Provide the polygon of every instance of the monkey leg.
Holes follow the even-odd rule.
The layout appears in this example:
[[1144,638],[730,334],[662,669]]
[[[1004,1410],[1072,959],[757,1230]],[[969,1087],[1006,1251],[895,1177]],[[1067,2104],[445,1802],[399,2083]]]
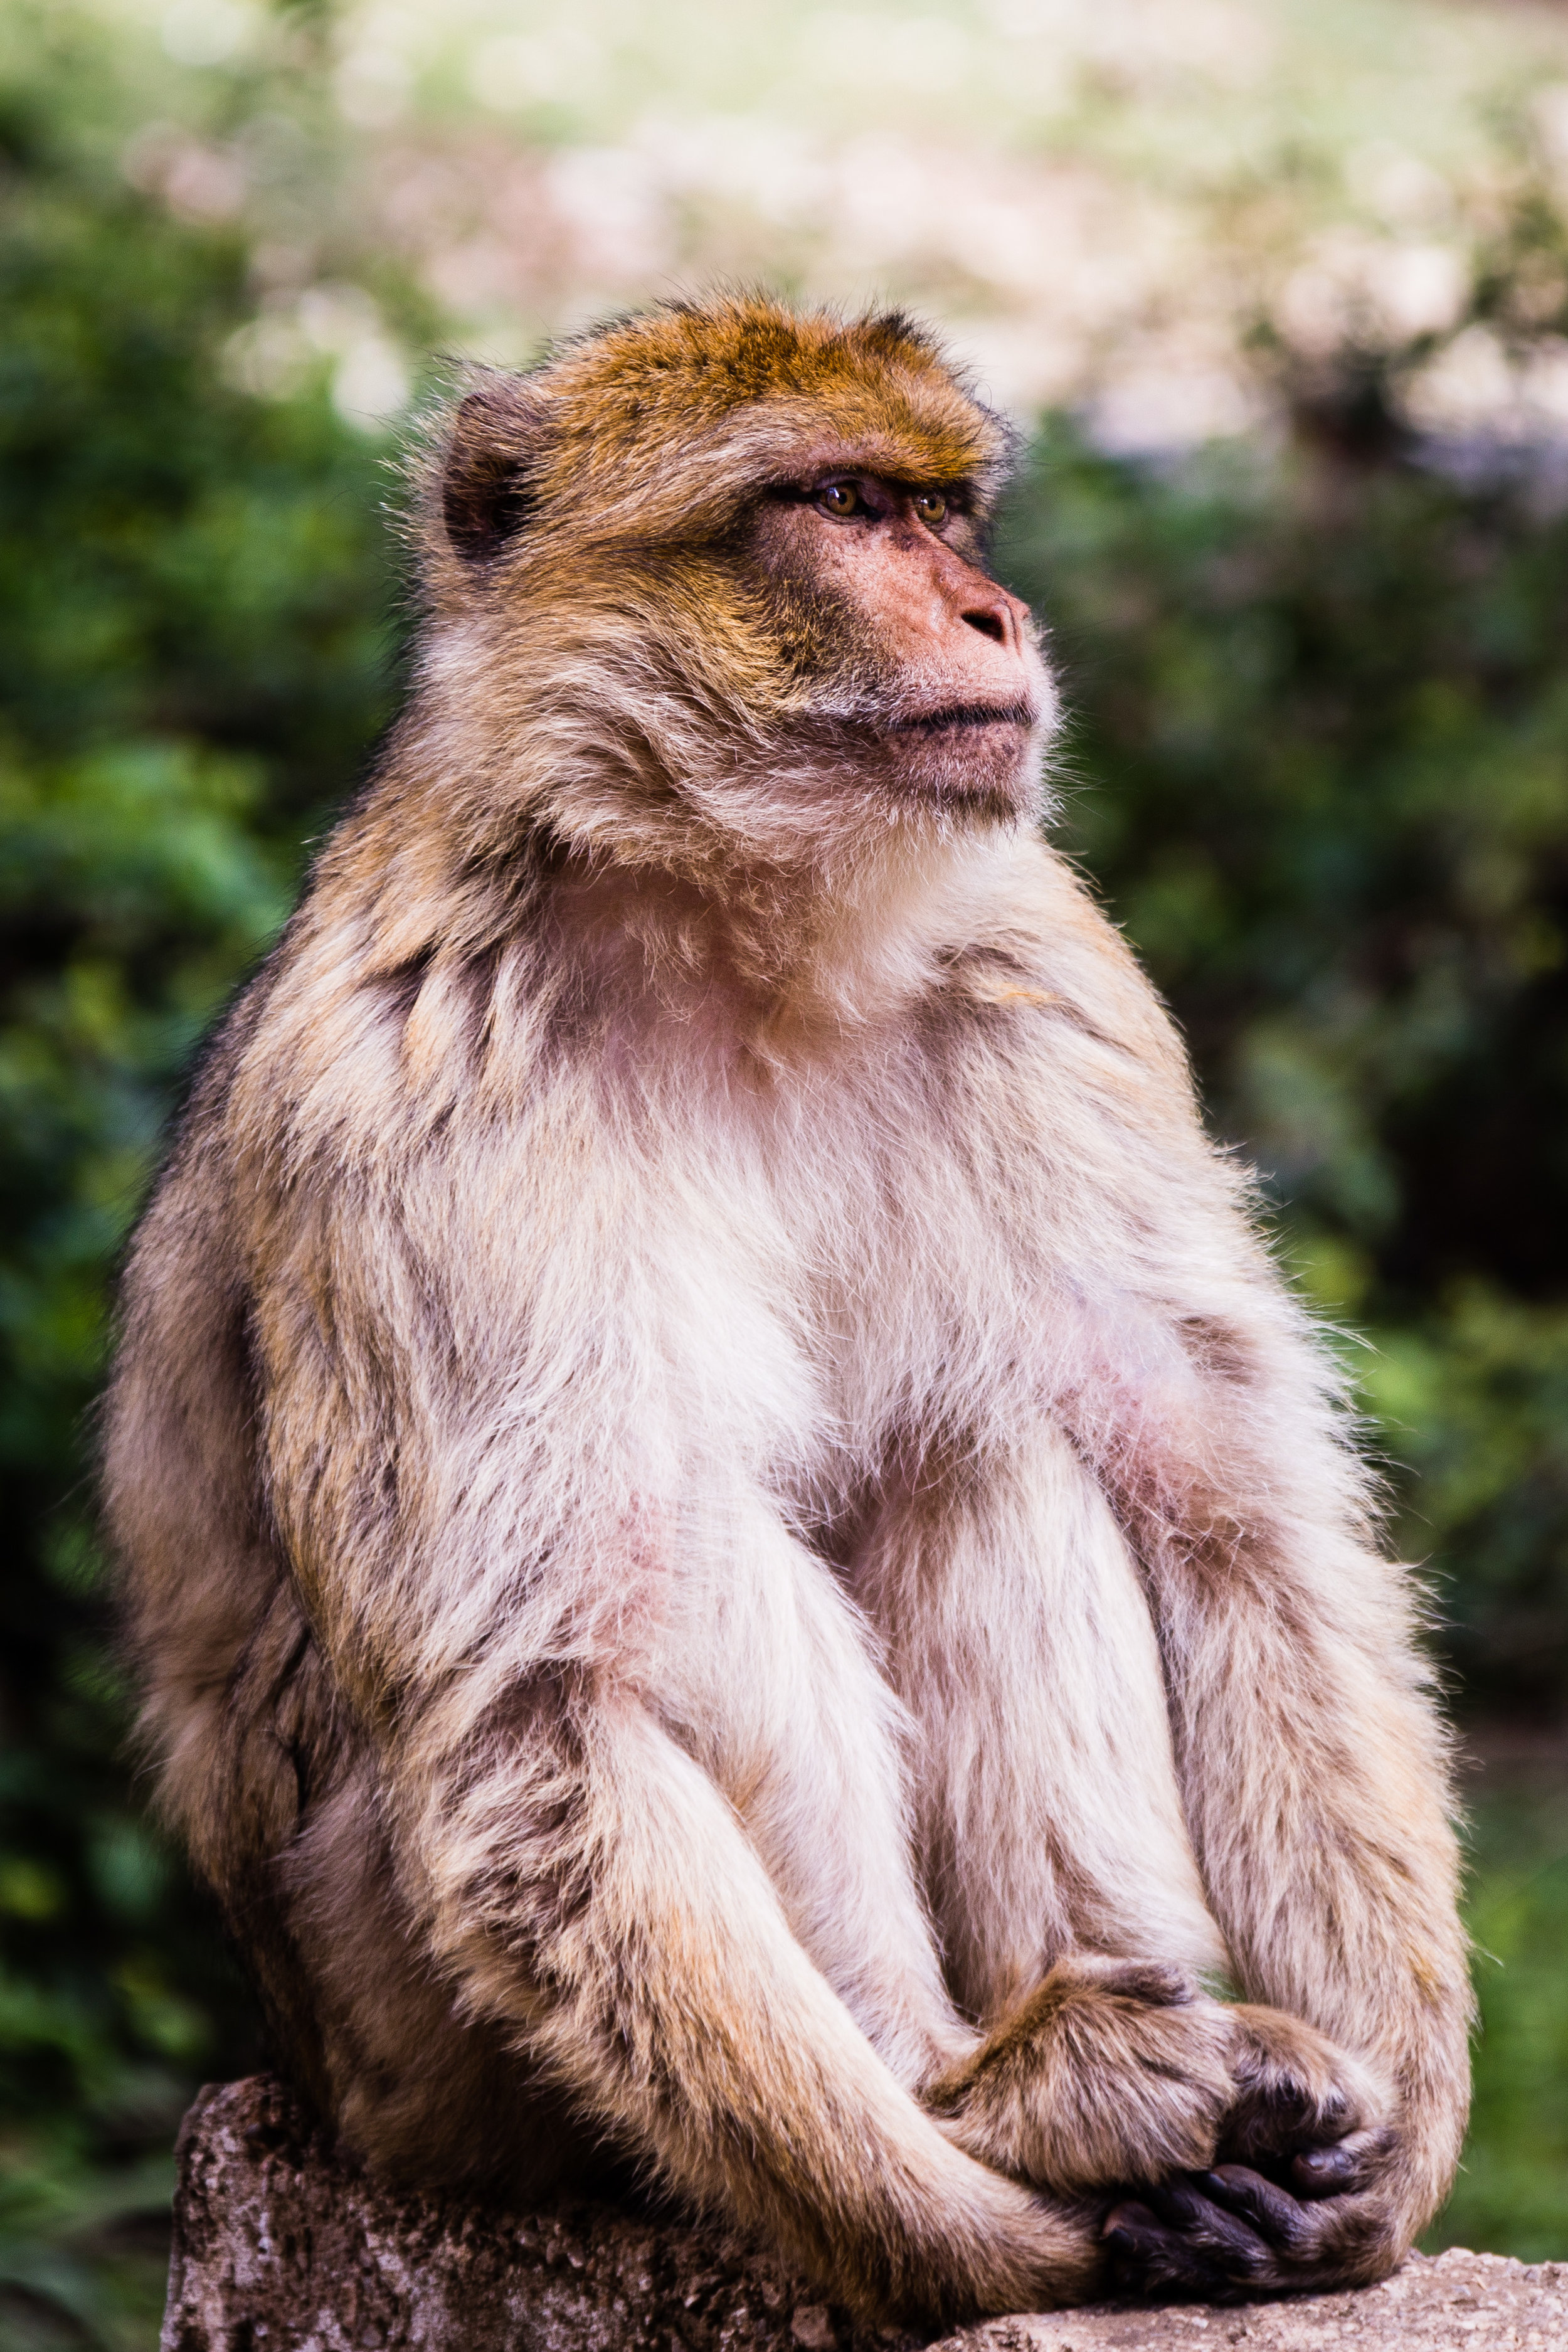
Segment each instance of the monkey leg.
[[889,1674],[915,1726],[910,1775],[920,1808],[916,1829],[950,1978],[961,2007],[990,2029],[1013,2016],[1058,1954],[1089,1951],[1159,1963],[1190,1974],[1224,1973],[1229,1956],[1208,1908],[1184,1817],[1162,1663],[1140,1573],[1102,1493],[1057,1428],[1042,1420],[1006,1447],[919,1459],[891,1494],[856,1564],[855,1588],[885,1642]]
[[910,2089],[963,2056],[973,2042],[973,2030],[958,2016],[944,1981],[913,1858],[908,1780],[910,1721],[888,1682],[865,1620],[826,1562],[789,1535],[763,1499],[726,1496],[722,1556],[709,1573],[700,1536],[688,1538],[689,1591],[677,1606],[693,1628],[663,1644],[653,1675],[661,1715],[731,1801],[777,1893],[792,1931],[900,2083]]
[[1069,2193],[1112,2189],[1212,2162],[1236,2095],[1231,2012],[1197,1992],[1197,1971],[1225,1967],[1225,1949],[1207,1911],[1182,1816],[1161,1668],[1146,1601],[1124,1541],[1098,1488],[1056,1431],[1041,1426],[1026,1452],[921,1465],[890,1502],[867,1545],[857,1580],[888,1641],[890,1670],[917,1726],[915,1772],[939,1922],[960,2000],[992,2031],[930,2080],[923,2095],[963,2146],[1017,2175]]

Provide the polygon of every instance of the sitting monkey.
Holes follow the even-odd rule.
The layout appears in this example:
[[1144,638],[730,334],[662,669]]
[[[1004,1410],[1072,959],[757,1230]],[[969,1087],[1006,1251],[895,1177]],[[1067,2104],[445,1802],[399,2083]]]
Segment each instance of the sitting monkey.
[[388,2175],[527,2200],[637,2172],[763,2236],[851,2306],[921,2324],[1089,2298],[1111,2284],[1205,2296],[1376,2280],[1443,2199],[1466,2116],[1468,1995],[1443,1763],[1402,1572],[1378,1557],[1328,1361],[1253,1231],[1244,1181],[1202,1133],[1179,1040],[1118,934],[1036,829],[1054,694],[1028,614],[984,569],[984,527],[1007,455],[1005,431],[902,317],[843,320],[741,299],[666,308],[572,344],[534,374],[479,377],[424,467],[413,691],[371,782],[329,840],[285,938],[216,1034],[130,1262],[107,1432],[107,1496],[163,1801],[253,1963],[283,2062],[347,2147]]

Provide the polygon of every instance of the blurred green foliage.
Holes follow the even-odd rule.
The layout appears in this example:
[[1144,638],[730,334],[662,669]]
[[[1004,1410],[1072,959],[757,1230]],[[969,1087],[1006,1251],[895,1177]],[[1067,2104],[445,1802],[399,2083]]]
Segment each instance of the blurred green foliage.
[[[309,840],[356,774],[390,704],[393,593],[383,449],[341,419],[310,374],[268,400],[236,388],[232,355],[257,307],[242,239],[135,194],[121,171],[127,87],[100,27],[54,10],[9,16],[0,107],[0,1456],[5,1486],[0,1613],[0,2319],[17,2343],[151,2343],[173,2123],[196,2079],[253,2060],[251,2013],[198,1897],[135,1801],[90,1508],[90,1403],[102,1371],[109,1281],[195,1040],[281,921]],[[1568,1312],[1562,1212],[1568,1165],[1568,529],[1559,488],[1539,470],[1415,464],[1377,382],[1361,364],[1329,432],[1319,385],[1288,448],[1215,451],[1162,468],[1107,457],[1064,419],[1043,432],[1005,521],[1003,567],[1050,618],[1073,714],[1060,768],[1065,832],[1179,1012],[1217,1123],[1262,1162],[1292,1263],[1317,1302],[1373,1343],[1345,1342],[1411,1550],[1430,1561],[1442,1649],[1467,1705],[1560,1713],[1568,1667]],[[1482,1976],[1487,2027],[1470,2165],[1447,2227],[1520,2252],[1568,2253],[1568,2012],[1560,1962],[1568,1866],[1542,1809],[1483,1815],[1476,1918],[1505,1969]]]
[[0,2196],[0,2313],[14,2330],[40,2298],[100,2332],[135,2306],[139,2216],[166,2198],[171,2131],[195,2079],[242,2062],[251,2047],[248,2003],[183,1871],[142,1819],[123,1752],[126,1703],[110,1648],[91,1513],[89,1406],[102,1372],[107,1285],[184,1064],[214,1010],[277,931],[321,808],[351,783],[386,706],[390,574],[382,521],[383,454],[337,416],[319,383],[285,403],[259,403],[227,384],[224,348],[255,310],[238,237],[181,224],[129,188],[118,166],[120,95],[100,26],[10,13],[0,84],[0,2104],[6,2160]]
[[1568,1948],[1568,1809],[1562,1751],[1555,1769],[1495,1772],[1472,1802],[1471,1858],[1474,1884],[1468,1915],[1476,1947],[1475,1977],[1480,2016],[1471,2129],[1458,2181],[1427,2247],[1460,2244],[1512,2252],[1526,2260],[1562,2259],[1568,2249],[1568,1994],[1563,1960]]

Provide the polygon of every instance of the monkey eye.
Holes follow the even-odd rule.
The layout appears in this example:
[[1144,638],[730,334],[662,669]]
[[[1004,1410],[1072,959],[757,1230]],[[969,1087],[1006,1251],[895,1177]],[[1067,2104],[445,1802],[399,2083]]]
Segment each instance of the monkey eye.
[[852,483],[840,481],[823,485],[814,493],[813,501],[821,511],[836,519],[847,519],[863,510],[864,502],[859,492]]
[[948,499],[939,492],[933,490],[916,493],[913,502],[915,515],[925,525],[933,529],[938,528],[946,520],[949,510]]

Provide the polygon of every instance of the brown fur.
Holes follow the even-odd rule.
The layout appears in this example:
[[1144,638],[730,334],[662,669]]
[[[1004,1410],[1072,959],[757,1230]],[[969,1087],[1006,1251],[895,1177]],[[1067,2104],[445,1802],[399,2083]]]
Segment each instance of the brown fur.
[[[914,329],[740,301],[669,309],[582,341],[530,378],[481,378],[431,447],[418,525],[426,612],[412,697],[373,786],[331,839],[289,933],[216,1041],[131,1259],[106,1481],[163,1797],[252,1958],[287,2061],[351,2144],[386,2171],[528,2197],[636,2167],[767,2233],[850,2302],[928,2321],[1085,2296],[1105,2280],[1105,2216],[1138,2276],[1204,2292],[1381,2274],[1444,2194],[1464,2124],[1468,1999],[1440,1740],[1411,1643],[1404,1579],[1374,1552],[1327,1363],[1252,1234],[1236,1175],[1202,1137],[1178,1041],[1123,945],[1031,825],[1052,693],[1025,615],[984,578],[980,539],[1006,438]],[[838,474],[866,484],[869,517],[837,537],[815,486]],[[1246,2003],[1201,1993],[1197,1972],[1230,1970]],[[951,510],[928,530],[910,500],[934,485]]]

